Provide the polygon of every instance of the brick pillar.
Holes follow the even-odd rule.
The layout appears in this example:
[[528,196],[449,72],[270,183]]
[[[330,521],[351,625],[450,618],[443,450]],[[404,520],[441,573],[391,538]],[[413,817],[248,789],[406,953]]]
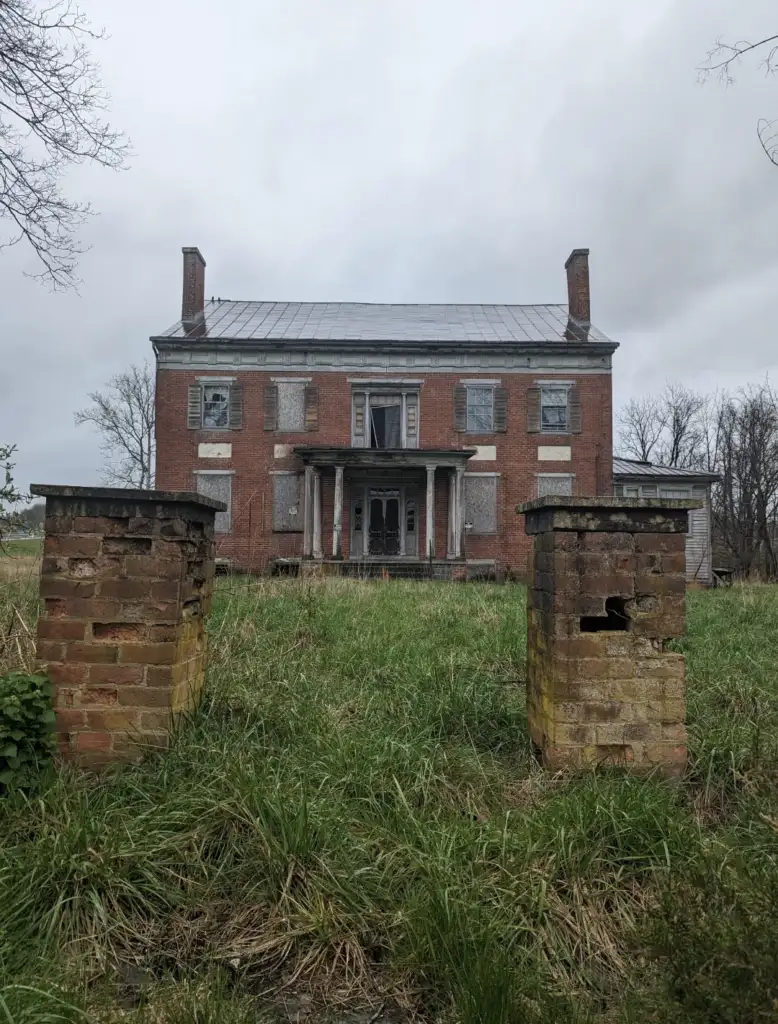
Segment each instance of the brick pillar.
[[553,770],[608,762],[625,764],[637,770],[659,769],[669,776],[682,775],[686,761],[684,657],[666,650],[667,640],[683,635],[685,624],[685,542],[689,509],[699,507],[697,502],[552,496],[521,505],[527,533],[535,537],[529,565],[527,686],[530,735],[545,765]]
[[87,767],[140,758],[144,747],[167,745],[174,714],[193,707],[203,686],[206,660],[205,618],[210,606],[214,573],[214,517],[224,504],[194,493],[32,485],[32,493],[46,497],[45,537],[40,592],[46,608],[38,623],[38,660],[54,683],[58,738],[61,756]]

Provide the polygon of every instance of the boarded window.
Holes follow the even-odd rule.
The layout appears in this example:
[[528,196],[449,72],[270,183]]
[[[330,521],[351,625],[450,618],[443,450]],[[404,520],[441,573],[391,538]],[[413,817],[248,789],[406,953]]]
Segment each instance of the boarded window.
[[278,381],[276,385],[277,389],[277,430],[284,432],[304,431],[306,427],[306,384],[302,382]]
[[493,534],[497,532],[497,489],[498,479],[497,475],[482,476],[466,475],[464,479],[465,485],[465,522],[472,524],[467,533],[476,534]]
[[227,506],[226,511],[215,513],[215,532],[221,534],[229,533],[231,529],[232,474],[222,473],[196,473],[197,493],[224,502]]
[[573,492],[573,475],[569,474],[539,474],[537,477],[537,496],[542,497],[552,495],[572,496]]
[[293,473],[273,474],[273,530],[277,532],[303,532],[303,502],[304,480],[303,474]]

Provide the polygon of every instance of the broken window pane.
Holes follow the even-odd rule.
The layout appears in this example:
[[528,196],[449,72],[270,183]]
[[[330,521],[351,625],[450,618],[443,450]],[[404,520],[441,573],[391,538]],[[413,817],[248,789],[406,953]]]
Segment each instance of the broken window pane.
[[370,447],[377,448],[400,448],[402,444],[401,417],[402,411],[402,399],[400,395],[378,395],[369,396],[370,426]]
[[467,389],[467,431],[473,433],[490,433],[494,431],[494,387],[469,387]]
[[543,387],[541,391],[541,428],[543,432],[568,432],[568,391],[566,387],[561,388]]
[[205,385],[203,389],[202,424],[204,428],[227,428],[229,424],[229,387],[222,385]]

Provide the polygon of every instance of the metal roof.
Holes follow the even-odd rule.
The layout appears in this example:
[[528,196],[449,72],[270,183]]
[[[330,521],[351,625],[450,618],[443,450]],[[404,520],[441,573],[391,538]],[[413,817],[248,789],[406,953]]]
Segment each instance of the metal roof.
[[269,302],[217,300],[206,302],[203,315],[193,323],[179,321],[163,333],[152,338],[156,341],[225,341],[243,343],[260,340],[326,342],[496,344],[563,343],[577,340],[611,345],[615,350],[616,344],[596,328],[572,323],[577,339],[566,334],[570,324],[566,305],[377,304],[342,302]]
[[717,474],[704,471],[675,467],[664,466],[642,461],[618,457],[613,457],[613,477],[666,478],[707,480],[711,481],[719,479]]

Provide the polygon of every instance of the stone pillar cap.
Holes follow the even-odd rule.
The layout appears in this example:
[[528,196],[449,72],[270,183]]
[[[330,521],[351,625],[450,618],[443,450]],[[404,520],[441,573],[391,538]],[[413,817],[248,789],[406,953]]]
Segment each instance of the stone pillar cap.
[[608,496],[581,497],[575,496],[549,495],[518,505],[515,511],[525,515],[525,532],[530,535],[552,531],[651,533],[688,533],[688,511],[704,507],[702,501],[691,499],[643,499]]
[[198,505],[218,511],[226,511],[227,507],[226,503],[195,492],[92,487],[46,484],[31,484],[29,490],[32,495],[44,497],[115,501],[149,502],[147,503],[173,502]]

